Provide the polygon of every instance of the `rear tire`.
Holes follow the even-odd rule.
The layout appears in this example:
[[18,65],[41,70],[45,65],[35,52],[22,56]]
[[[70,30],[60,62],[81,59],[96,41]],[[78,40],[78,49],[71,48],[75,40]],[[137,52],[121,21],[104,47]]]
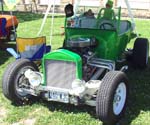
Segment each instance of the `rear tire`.
[[101,84],[99,89],[98,92],[96,102],[96,112],[99,119],[105,123],[111,124],[117,122],[122,116],[124,112],[126,105],[127,96],[128,92],[128,88],[127,79],[126,75],[122,72],[118,71],[109,71],[104,77]]
[[33,96],[24,92],[21,88],[25,88],[26,86],[26,89],[29,84],[28,80],[27,79],[26,77],[25,79],[24,72],[28,69],[30,69],[34,71],[38,71],[38,67],[32,62],[26,59],[20,59],[18,60],[17,60],[11,64],[7,67],[5,72],[4,73],[2,80],[2,87],[3,93],[5,96],[7,98],[13,102],[13,103],[21,105],[24,104],[28,103],[33,97]]
[[134,67],[137,68],[143,69],[146,68],[147,64],[148,65],[149,49],[149,44],[148,39],[144,38],[137,38],[135,41],[133,51],[133,61],[132,62]]

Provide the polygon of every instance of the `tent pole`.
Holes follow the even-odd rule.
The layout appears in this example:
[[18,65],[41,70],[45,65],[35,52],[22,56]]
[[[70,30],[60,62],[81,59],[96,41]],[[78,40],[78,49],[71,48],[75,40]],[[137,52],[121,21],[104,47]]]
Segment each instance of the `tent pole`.
[[52,20],[51,25],[50,38],[50,45],[52,45],[53,30],[54,20],[55,8],[55,0],[53,0],[53,4],[52,13]]
[[76,16],[77,10],[77,9],[79,6],[81,0],[75,0],[74,5],[74,12]]
[[128,1],[129,0],[125,0],[125,1],[128,11],[130,17],[132,22],[132,25],[133,31],[134,29],[137,36],[138,38],[138,35],[135,24],[134,17],[132,13],[130,5]]
[[45,23],[48,15],[52,5],[49,1],[48,7],[44,16],[40,29],[38,33],[37,34],[38,37],[41,33],[43,29]]

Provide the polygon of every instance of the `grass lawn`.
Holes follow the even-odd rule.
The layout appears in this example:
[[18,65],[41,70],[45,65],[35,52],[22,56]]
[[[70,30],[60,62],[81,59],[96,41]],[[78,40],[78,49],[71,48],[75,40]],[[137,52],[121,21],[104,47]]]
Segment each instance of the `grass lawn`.
[[[95,117],[95,108],[87,106],[82,106],[76,107],[76,106],[59,103],[53,102],[48,102],[41,100],[31,105],[21,106],[23,107],[11,105],[13,104],[3,96],[1,86],[1,81],[0,83],[0,125],[11,125],[9,124],[18,125],[98,125],[103,124]],[[129,79],[129,84],[130,88],[129,97],[128,101],[127,108],[125,115],[120,121],[120,125],[150,125],[150,61],[147,69],[143,70],[134,70],[131,66],[127,72],[127,75]],[[37,36],[38,31],[39,31],[43,16],[41,15],[34,15],[30,13],[26,14],[22,14],[16,13],[19,20],[18,33],[17,33],[19,37],[33,37]],[[53,46],[53,50],[61,46],[63,41],[64,37],[60,35],[63,31],[62,26],[63,28],[64,22],[64,18],[61,16],[57,16],[54,20],[54,33],[52,42]],[[150,20],[138,20],[137,18],[136,22],[138,31],[141,35],[141,37],[146,37],[150,39]],[[11,55],[4,51],[0,51],[0,58],[1,56],[0,65],[0,82],[4,71],[8,64],[15,60]],[[50,41],[50,24],[51,22],[50,17],[47,20],[41,35],[46,35],[47,39],[47,45]],[[15,43],[9,43],[9,46],[15,47]],[[130,47],[132,46],[132,42],[129,46]]]

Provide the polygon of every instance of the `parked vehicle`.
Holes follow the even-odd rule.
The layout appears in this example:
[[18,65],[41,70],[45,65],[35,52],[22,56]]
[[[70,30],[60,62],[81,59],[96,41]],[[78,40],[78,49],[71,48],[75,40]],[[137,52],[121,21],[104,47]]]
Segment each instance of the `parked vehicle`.
[[[85,105],[94,106],[96,109],[96,113],[98,117],[101,121],[110,123],[118,121],[121,117],[124,112],[126,105],[128,93],[128,79],[124,71],[127,70],[127,65],[123,66],[118,70],[115,65],[127,59],[126,57],[130,57],[131,61],[136,68],[144,68],[148,65],[148,60],[149,46],[148,39],[144,38],[136,38],[133,49],[129,51],[125,49],[130,41],[134,33],[133,23],[127,20],[121,20],[121,8],[118,8],[117,18],[108,19],[104,18],[99,12],[99,17],[95,17],[91,12],[93,11],[90,10],[85,13],[81,15],[74,15],[73,6],[70,4],[65,7],[66,18],[65,21],[65,38],[63,47],[51,52],[45,54],[42,60],[42,73],[39,72],[39,69],[36,64],[26,59],[20,59],[15,61],[7,67],[5,72],[3,76],[2,86],[4,95],[10,100],[14,103],[21,104],[27,103],[37,96],[38,96],[49,101],[53,101],[72,104],[77,105]],[[89,17],[88,13],[91,13]]]
[[15,41],[17,36],[16,34],[16,30],[19,22],[18,21],[16,16],[8,15],[1,14],[0,17],[0,38],[1,40],[10,41]]

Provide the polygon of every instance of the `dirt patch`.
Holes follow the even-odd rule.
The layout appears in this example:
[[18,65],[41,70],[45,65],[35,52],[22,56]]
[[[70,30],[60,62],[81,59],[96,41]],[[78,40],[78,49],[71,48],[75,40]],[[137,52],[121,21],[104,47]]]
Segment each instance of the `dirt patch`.
[[36,121],[36,119],[34,118],[30,119],[28,119],[23,121],[23,124],[26,125],[34,125]]
[[31,118],[31,119],[22,120],[19,122],[14,123],[11,125],[34,125],[36,121],[36,119],[35,118]]
[[7,115],[7,111],[4,107],[0,107],[0,121],[6,117]]
[[[143,10],[139,9],[135,9],[131,11],[133,12],[132,13],[134,17],[139,18],[150,18],[150,10]],[[121,10],[122,16],[128,17],[126,16],[128,16],[128,12],[127,9],[123,9]]]

